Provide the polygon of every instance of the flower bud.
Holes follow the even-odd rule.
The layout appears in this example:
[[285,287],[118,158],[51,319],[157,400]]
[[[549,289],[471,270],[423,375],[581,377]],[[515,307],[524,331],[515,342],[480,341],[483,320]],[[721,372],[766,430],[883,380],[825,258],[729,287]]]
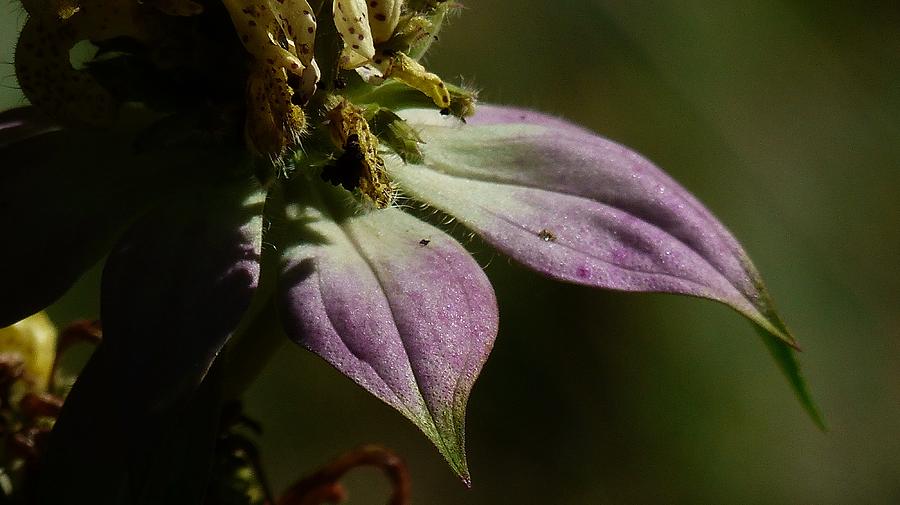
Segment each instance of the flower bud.
[[439,76],[426,70],[421,64],[401,52],[386,60],[378,67],[384,78],[392,77],[413,88],[418,90],[432,99],[435,105],[442,109],[450,108],[451,100],[448,89]]
[[286,0],[280,4],[258,4],[245,0],[225,0],[226,7],[243,45],[253,59],[253,65],[248,79],[246,133],[248,143],[256,152],[279,156],[289,147],[297,143],[305,127],[305,114],[298,104],[305,104],[315,91],[319,78],[319,70],[313,59],[316,23],[308,0]]
[[374,42],[369,22],[368,6],[365,0],[334,0],[333,7],[333,13],[335,25],[343,40],[346,47],[366,60],[372,59],[375,54]]
[[385,42],[392,37],[399,21],[403,2],[400,0],[371,0],[368,4],[369,23],[373,39],[375,44]]

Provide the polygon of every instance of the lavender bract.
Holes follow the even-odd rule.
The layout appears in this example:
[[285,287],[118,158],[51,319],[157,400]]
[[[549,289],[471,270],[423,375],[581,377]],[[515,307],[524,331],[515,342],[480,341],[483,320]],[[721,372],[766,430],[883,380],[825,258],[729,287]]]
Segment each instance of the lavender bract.
[[[335,33],[319,38],[322,11],[301,0],[255,6],[231,0],[220,5],[172,11],[148,2],[137,42],[154,46],[157,23],[191,23],[231,40],[233,53],[246,64],[224,74],[247,84],[216,97],[218,108],[155,110],[160,96],[145,97],[145,109],[119,111],[127,119],[116,132],[72,128],[85,104],[40,103],[48,89],[32,95],[36,107],[12,110],[0,116],[1,225],[23,241],[0,252],[0,262],[10,271],[8,288],[0,294],[0,325],[10,324],[52,303],[117,241],[104,272],[102,315],[107,335],[66,405],[48,462],[49,474],[85,496],[104,486],[80,474],[59,477],[86,452],[126,483],[115,496],[146,499],[145,457],[162,434],[134,447],[127,427],[133,424],[157,434],[192,416],[192,398],[207,398],[201,391],[206,374],[230,338],[252,339],[253,321],[276,310],[286,334],[418,425],[465,481],[469,474],[464,452],[465,407],[473,385],[493,345],[498,326],[497,302],[485,273],[452,236],[402,210],[403,205],[423,204],[453,217],[509,257],[551,278],[608,289],[684,294],[722,302],[755,323],[807,408],[818,419],[793,358],[794,340],[775,311],[758,273],[735,238],[687,191],[636,152],[562,120],[521,109],[476,104],[472,94],[444,83],[418,62],[450,8],[445,2],[382,2],[390,17],[359,1],[333,3]],[[177,58],[161,66],[159,78],[167,83],[169,67],[182,68],[194,79],[207,79],[202,63]],[[88,40],[103,43],[91,14],[73,13]],[[104,86],[103,60],[87,67],[91,86]],[[104,401],[131,392],[139,392],[121,408]],[[232,21],[238,29],[216,23],[213,14]],[[101,411],[103,423],[90,422]]]

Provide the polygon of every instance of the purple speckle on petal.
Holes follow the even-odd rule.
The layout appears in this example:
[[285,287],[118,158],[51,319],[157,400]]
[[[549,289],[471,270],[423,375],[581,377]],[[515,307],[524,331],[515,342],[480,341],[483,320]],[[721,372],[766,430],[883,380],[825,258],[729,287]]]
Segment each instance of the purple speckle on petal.
[[589,267],[585,266],[579,266],[576,271],[576,274],[578,278],[582,279],[586,279],[590,278],[591,274],[591,271]]

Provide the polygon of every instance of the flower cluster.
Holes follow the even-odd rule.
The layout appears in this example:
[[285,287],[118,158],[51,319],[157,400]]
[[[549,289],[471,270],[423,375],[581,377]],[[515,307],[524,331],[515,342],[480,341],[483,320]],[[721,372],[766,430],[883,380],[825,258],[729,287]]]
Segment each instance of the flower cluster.
[[[147,469],[183,470],[195,462],[187,456],[171,469],[151,449],[168,444],[174,425],[205,422],[194,410],[206,400],[219,364],[241,361],[233,352],[217,360],[225,345],[251,349],[276,320],[286,334],[418,425],[465,481],[469,475],[464,453],[465,403],[498,333],[497,303],[485,273],[457,240],[408,209],[427,208],[453,218],[508,257],[554,279],[607,289],[684,294],[722,302],[753,322],[811,412],[815,415],[793,357],[794,340],[774,310],[760,277],[738,242],[689,192],[636,152],[563,120],[527,110],[477,104],[473,93],[442,81],[419,62],[455,6],[440,0],[144,0],[22,0],[29,15],[16,52],[16,73],[32,106],[0,113],[0,205],[3,228],[12,241],[0,253],[8,271],[0,303],[0,326],[8,325],[53,303],[88,268],[106,255],[101,297],[104,340],[79,379],[58,422],[46,467],[56,492],[94,492],[105,485],[83,472],[70,472],[88,454],[96,476],[125,475],[118,497],[148,493]],[[85,40],[96,46],[97,54],[77,68],[68,60],[71,48]],[[204,442],[180,440],[179,455]]]

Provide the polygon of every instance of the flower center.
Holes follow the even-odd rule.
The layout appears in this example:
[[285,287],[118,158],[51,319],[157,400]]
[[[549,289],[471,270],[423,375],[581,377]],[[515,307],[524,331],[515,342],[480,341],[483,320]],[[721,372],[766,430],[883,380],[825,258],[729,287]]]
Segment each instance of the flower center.
[[[277,166],[314,151],[333,163],[320,163],[323,179],[357,193],[375,207],[386,207],[393,202],[393,191],[384,170],[381,150],[389,149],[407,161],[417,161],[419,138],[392,110],[412,106],[431,106],[462,118],[473,113],[474,94],[447,84],[418,61],[432,43],[452,5],[441,0],[21,0],[29,15],[17,48],[15,63],[19,83],[31,103],[62,123],[103,127],[115,125],[124,104],[135,104],[167,117],[199,116],[207,134],[221,142],[243,141],[249,150]],[[97,49],[82,65],[72,65],[73,55],[87,41]]]

